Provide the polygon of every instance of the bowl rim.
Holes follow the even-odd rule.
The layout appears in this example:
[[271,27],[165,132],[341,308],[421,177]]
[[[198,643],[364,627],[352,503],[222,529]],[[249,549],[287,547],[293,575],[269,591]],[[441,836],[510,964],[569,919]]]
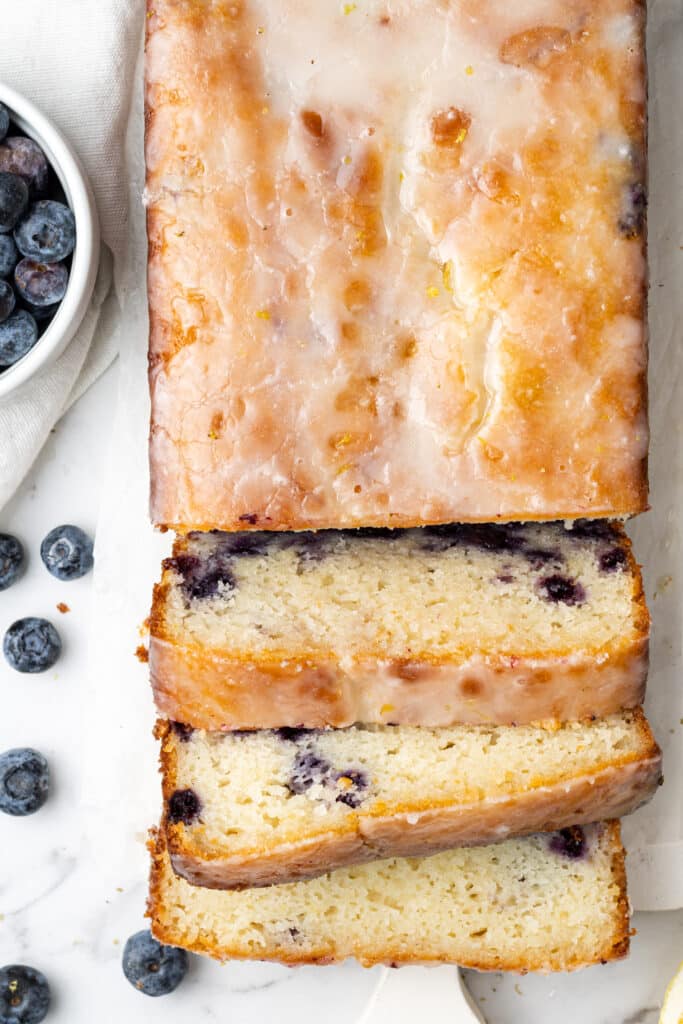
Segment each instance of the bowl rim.
[[0,373],[0,399],[14,391],[36,373],[61,355],[81,324],[93,292],[99,264],[100,232],[97,210],[93,194],[80,160],[58,128],[30,101],[0,80],[0,101],[8,108],[12,121],[28,136],[40,145],[61,184],[76,221],[76,238],[67,290],[50,324],[30,351],[14,364]]

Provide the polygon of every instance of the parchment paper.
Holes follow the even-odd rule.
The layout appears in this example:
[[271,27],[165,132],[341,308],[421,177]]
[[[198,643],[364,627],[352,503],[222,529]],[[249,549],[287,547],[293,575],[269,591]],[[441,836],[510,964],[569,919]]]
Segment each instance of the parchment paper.
[[[681,678],[681,636],[683,629],[683,444],[680,433],[683,408],[681,317],[683,308],[683,0],[651,0],[649,16],[650,116],[650,207],[649,211],[651,367],[651,511],[630,525],[639,560],[645,565],[646,592],[654,620],[647,709],[665,756],[665,784],[653,801],[625,823],[631,899],[636,909],[653,910],[683,907],[683,682]],[[148,871],[143,842],[146,829],[157,820],[160,803],[155,744],[151,737],[154,715],[146,668],[132,654],[141,640],[138,628],[148,614],[152,584],[171,545],[171,535],[154,534],[147,519],[148,478],[146,445],[149,415],[146,378],[145,240],[143,206],[141,68],[137,70],[138,89],[130,123],[128,161],[132,189],[131,246],[125,291],[120,397],[97,537],[94,621],[92,632],[92,671],[85,690],[83,724],[87,739],[84,794],[86,840],[102,872],[113,878]]]

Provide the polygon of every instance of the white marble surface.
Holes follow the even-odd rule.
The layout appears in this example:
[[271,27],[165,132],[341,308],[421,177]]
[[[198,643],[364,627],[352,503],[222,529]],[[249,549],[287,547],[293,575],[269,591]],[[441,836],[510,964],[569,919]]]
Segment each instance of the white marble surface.
[[[49,1019],[54,1024],[108,1024],[125,1018],[128,1024],[152,1022],[222,1021],[234,1024],[319,1024],[352,1024],[362,1012],[379,974],[353,965],[292,970],[260,964],[231,964],[223,967],[195,959],[186,982],[170,997],[152,1001],[133,991],[120,971],[121,946],[128,935],[144,925],[145,874],[144,834],[121,836],[121,849],[111,850],[112,873],[105,870],[85,844],[86,820],[80,797],[83,786],[81,713],[89,680],[87,652],[92,578],[62,585],[47,574],[37,554],[41,538],[53,525],[71,520],[94,532],[108,439],[113,423],[117,370],[113,370],[88,393],[59,426],[16,499],[0,515],[0,528],[20,535],[30,554],[30,566],[21,583],[0,594],[0,632],[18,616],[40,614],[55,620],[65,640],[65,652],[54,670],[43,676],[22,677],[0,663],[0,749],[28,744],[42,750],[51,762],[54,784],[50,800],[38,814],[21,820],[0,815],[0,964],[25,961],[47,973],[55,996]],[[654,1024],[666,982],[683,956],[683,913],[636,914],[637,933],[629,961],[565,976],[519,978],[468,974],[467,981],[489,1024],[577,1024]],[[101,758],[116,756],[116,736],[107,731]],[[64,600],[72,610],[61,616],[55,606]],[[444,1006],[444,1021],[453,1020]]]

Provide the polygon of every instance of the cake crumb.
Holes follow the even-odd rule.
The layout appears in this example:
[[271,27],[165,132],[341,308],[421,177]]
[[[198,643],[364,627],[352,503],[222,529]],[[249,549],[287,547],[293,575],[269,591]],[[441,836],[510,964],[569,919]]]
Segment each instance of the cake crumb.
[[56,607],[59,612],[63,614],[70,612],[70,608],[67,604],[63,602],[59,602]]
[[148,648],[143,644],[139,644],[135,651],[135,655],[141,663],[148,663],[149,659],[149,653]]

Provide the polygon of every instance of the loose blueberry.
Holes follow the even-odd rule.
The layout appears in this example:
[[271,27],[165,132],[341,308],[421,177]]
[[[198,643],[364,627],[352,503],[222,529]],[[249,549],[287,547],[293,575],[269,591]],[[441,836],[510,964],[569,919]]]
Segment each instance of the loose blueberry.
[[11,314],[14,310],[16,300],[12,287],[5,281],[0,279],[0,323],[4,322]]
[[169,799],[168,806],[168,818],[170,822],[175,823],[181,822],[189,826],[198,818],[202,807],[201,802],[194,790],[188,788],[184,790],[176,790]]
[[6,659],[12,668],[23,673],[39,673],[45,671],[53,666],[61,653],[61,640],[55,627],[47,620],[35,617],[27,617],[14,622],[6,632],[3,641],[3,651]]
[[53,200],[42,200],[33,204],[26,215],[19,223],[13,233],[17,247],[24,257],[46,263],[58,262],[70,255],[74,248],[76,236],[74,213],[65,205]]
[[569,605],[583,604],[586,599],[586,593],[584,587],[577,581],[569,577],[559,574],[555,574],[543,578],[539,581],[539,585],[546,599],[556,603],[563,603]]
[[11,231],[22,216],[28,204],[28,187],[21,177],[14,174],[0,171],[0,233]]
[[9,965],[0,968],[0,1024],[38,1024],[46,1017],[50,1004],[50,990],[46,977],[39,971],[26,965]]
[[0,170],[9,172],[19,175],[26,183],[32,195],[44,194],[48,189],[49,169],[47,158],[38,144],[28,137],[17,136],[6,138],[0,147]]
[[14,278],[16,289],[22,300],[29,305],[32,310],[37,309],[55,307],[63,298],[67,289],[69,274],[67,269],[62,263],[47,264],[28,259],[22,259],[15,268]]
[[624,190],[618,224],[619,231],[626,239],[633,239],[641,235],[644,227],[647,202],[645,187],[641,182],[632,182]]
[[10,276],[19,258],[18,252],[12,236],[7,234],[0,234],[0,278],[6,278]]
[[42,807],[48,797],[49,779],[49,771],[47,761],[39,752],[29,748],[15,748],[0,754],[0,811],[13,816],[26,816],[32,814]]
[[615,547],[601,554],[599,558],[599,567],[602,572],[612,572],[623,567],[627,561],[626,553],[622,547]]
[[0,368],[5,368],[15,363],[29,352],[36,343],[38,338],[38,329],[37,324],[33,316],[25,310],[19,310],[0,324]]
[[43,562],[50,573],[61,581],[69,581],[82,577],[92,569],[94,563],[93,556],[93,542],[83,530],[70,524],[54,527],[42,541],[40,551]]
[[169,994],[178,986],[185,976],[188,966],[188,956],[185,950],[163,945],[156,940],[147,929],[130,936],[123,949],[122,966],[124,975],[134,988],[146,995],[155,997]]
[[7,109],[4,104],[0,103],[0,139],[4,139],[9,129],[10,121],[9,111]]
[[564,856],[570,859],[579,859],[586,853],[587,845],[584,830],[578,826],[571,826],[560,831],[551,837],[550,842],[550,849],[554,852]]
[[24,550],[19,540],[12,535],[1,533],[0,538],[0,591],[6,589],[16,581],[24,567]]

